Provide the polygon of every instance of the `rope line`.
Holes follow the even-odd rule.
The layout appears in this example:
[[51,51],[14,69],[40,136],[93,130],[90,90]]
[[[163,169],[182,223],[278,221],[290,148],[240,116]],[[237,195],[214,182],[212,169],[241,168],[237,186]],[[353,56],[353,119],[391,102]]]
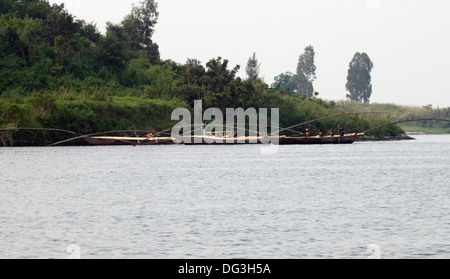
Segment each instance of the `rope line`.
[[77,133],[72,131],[62,129],[46,128],[37,128],[27,127],[23,127],[21,128],[0,128],[0,131],[5,131],[22,130],[30,130],[47,131],[53,131],[69,133],[75,135],[77,135]]

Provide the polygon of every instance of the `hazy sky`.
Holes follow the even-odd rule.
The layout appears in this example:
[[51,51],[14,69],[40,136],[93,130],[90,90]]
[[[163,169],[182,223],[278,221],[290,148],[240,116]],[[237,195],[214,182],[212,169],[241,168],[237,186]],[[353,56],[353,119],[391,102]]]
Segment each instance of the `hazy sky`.
[[[254,51],[261,66],[261,75],[267,84],[272,84],[275,76],[287,71],[295,72],[299,56],[310,43],[316,50],[317,79],[314,84],[321,97],[328,100],[344,100],[346,95],[345,86],[349,62],[356,52],[366,52],[374,63],[372,75],[373,93],[370,101],[420,106],[431,104],[435,107],[450,107],[450,0],[444,0],[279,0],[275,1],[261,0],[158,0],[159,19],[153,39],[160,47],[161,57],[185,64],[186,58],[196,58],[205,65],[208,60],[220,56],[230,61],[230,68],[237,64],[241,65],[240,76],[245,77],[245,65]],[[124,16],[130,13],[132,5],[140,0],[50,0],[51,3],[65,3],[68,10],[78,18],[95,23],[100,31],[104,32],[106,22],[120,23]]]

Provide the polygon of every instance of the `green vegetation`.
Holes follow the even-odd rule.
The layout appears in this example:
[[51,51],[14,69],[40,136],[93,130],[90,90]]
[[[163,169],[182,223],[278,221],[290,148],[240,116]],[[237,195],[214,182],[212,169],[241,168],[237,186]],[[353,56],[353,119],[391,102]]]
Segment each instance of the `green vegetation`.
[[[327,116],[341,114],[342,110],[333,102],[327,102],[312,96],[313,88],[312,84],[315,78],[314,49],[309,45],[299,60],[299,68],[295,88],[279,84],[271,88],[258,77],[258,65],[255,55],[250,59],[248,67],[249,78],[245,81],[236,76],[241,66],[230,67],[228,60],[221,57],[213,58],[204,65],[193,57],[182,64],[160,58],[158,45],[151,39],[158,20],[157,3],[153,0],[143,0],[118,24],[108,23],[105,35],[101,34],[94,24],[75,18],[61,5],[52,5],[42,0],[0,0],[0,128],[28,127],[64,129],[82,134],[115,130],[137,130],[159,131],[172,127],[176,122],[170,120],[171,113],[175,108],[184,107],[192,109],[194,100],[203,100],[203,107],[229,108],[280,108],[281,127],[288,127],[302,122]],[[347,132],[359,132],[390,122],[388,117],[378,115],[362,116],[351,115],[310,124],[313,131],[335,129],[339,125],[345,127]],[[0,145],[45,145],[68,137],[65,133],[34,131],[0,132]],[[377,135],[397,135],[403,132],[397,125],[376,132]],[[303,97],[298,96],[300,89]]]
[[286,90],[294,92],[296,96],[301,97],[312,97],[314,94],[314,88],[313,83],[316,78],[316,74],[315,57],[315,52],[313,46],[310,45],[305,48],[304,52],[300,55],[297,66],[296,74],[293,74],[290,72],[283,73],[275,77],[275,81],[272,85],[272,87],[281,90]]
[[[450,119],[450,108],[438,109],[433,109],[431,105],[420,107],[404,106],[392,104],[380,104],[376,103],[372,104],[366,104],[351,102],[342,102],[338,105],[341,110],[348,112],[359,111],[357,112],[370,111],[386,112],[392,122],[407,120],[422,119]],[[402,129],[406,132],[411,132],[426,133],[439,134],[450,133],[450,122],[425,120],[421,121],[408,122],[399,124]]]
[[250,80],[258,80],[259,78],[259,72],[260,64],[258,64],[258,60],[256,58],[256,53],[253,53],[253,56],[249,58],[248,62],[247,63],[246,71],[247,75]]
[[371,76],[371,72],[373,68],[373,63],[369,57],[366,53],[361,53],[357,52],[354,56],[352,60],[349,65],[346,88],[349,94],[347,94],[347,98],[352,101],[359,102],[369,103],[372,92]]

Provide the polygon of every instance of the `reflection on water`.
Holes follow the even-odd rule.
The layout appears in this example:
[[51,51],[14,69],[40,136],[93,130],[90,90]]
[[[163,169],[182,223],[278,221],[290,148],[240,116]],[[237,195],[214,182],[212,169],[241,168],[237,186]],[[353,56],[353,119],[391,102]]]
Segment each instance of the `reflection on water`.
[[281,146],[276,155],[262,155],[258,146],[161,146],[113,147],[0,148],[0,258],[68,258],[78,251],[81,258],[366,258],[374,255],[368,249],[371,244],[379,246],[381,258],[448,258],[450,249],[450,225],[448,221],[450,190],[450,136],[416,136],[416,141],[357,143],[352,145],[316,146]]

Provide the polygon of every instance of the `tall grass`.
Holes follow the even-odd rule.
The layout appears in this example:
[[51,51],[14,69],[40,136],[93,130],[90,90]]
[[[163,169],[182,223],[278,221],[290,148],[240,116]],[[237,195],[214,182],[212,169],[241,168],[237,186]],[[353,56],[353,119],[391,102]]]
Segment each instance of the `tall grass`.
[[[386,116],[393,122],[398,121],[429,118],[442,119],[450,119],[450,108],[433,109],[432,107],[428,106],[421,107],[397,105],[393,104],[382,104],[378,103],[370,104],[365,104],[350,102],[341,102],[337,104],[344,111],[375,111],[386,112]],[[442,121],[415,121],[413,122],[408,122],[400,124],[400,127],[406,132],[442,133],[450,133],[450,123]]]

